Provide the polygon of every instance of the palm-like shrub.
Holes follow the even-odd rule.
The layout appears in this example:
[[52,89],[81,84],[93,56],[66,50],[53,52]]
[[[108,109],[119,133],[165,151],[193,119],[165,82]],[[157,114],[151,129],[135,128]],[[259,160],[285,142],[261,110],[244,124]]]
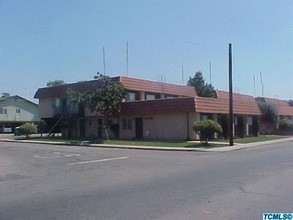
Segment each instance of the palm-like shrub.
[[27,139],[28,138],[30,134],[35,134],[37,133],[37,129],[36,125],[35,125],[31,123],[26,123],[22,125],[18,128],[18,130],[19,134],[26,135]]

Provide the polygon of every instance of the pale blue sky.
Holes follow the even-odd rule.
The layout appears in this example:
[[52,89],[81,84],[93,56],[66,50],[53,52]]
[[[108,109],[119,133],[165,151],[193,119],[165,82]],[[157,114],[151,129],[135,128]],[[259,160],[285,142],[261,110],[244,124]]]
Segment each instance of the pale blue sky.
[[[182,64],[184,67],[184,83],[199,70],[203,72],[206,82],[210,82],[209,71],[209,61],[212,67],[212,83],[216,89],[228,90],[228,44],[232,42],[233,50],[233,62],[234,88],[236,92],[253,95],[261,96],[260,72],[262,72],[264,85],[264,94],[268,97],[283,99],[293,99],[293,0],[287,0],[144,0],[82,0],[0,0],[0,92],[7,92],[33,100],[34,94],[39,87],[44,87],[49,80],[63,80],[67,83],[85,80],[91,80],[98,70],[103,74],[103,47],[105,48],[106,62],[106,74],[110,76],[126,75],[126,40],[129,45],[129,67],[128,76],[157,81],[163,76],[164,81],[169,83],[182,84]],[[253,76],[255,74],[256,90],[253,85]]]

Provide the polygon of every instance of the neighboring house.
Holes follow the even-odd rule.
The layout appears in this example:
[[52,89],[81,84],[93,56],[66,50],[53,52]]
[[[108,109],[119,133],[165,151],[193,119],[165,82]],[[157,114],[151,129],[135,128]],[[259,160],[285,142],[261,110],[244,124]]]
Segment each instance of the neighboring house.
[[[194,88],[189,86],[184,86],[125,77],[113,77],[112,80],[120,81],[124,85],[127,90],[128,94],[121,106],[121,112],[113,117],[107,122],[96,112],[92,113],[87,109],[82,106],[72,105],[68,91],[73,90],[84,91],[89,90],[93,90],[99,86],[99,82],[95,80],[38,89],[34,97],[39,99],[40,113],[40,117],[53,125],[63,124],[63,135],[71,137],[105,137],[103,129],[103,125],[107,124],[113,131],[112,136],[117,135],[122,139],[130,139],[134,138],[141,139],[196,139],[197,135],[193,132],[192,126],[195,121],[211,118],[216,120],[221,115],[228,115],[228,100],[224,92],[218,92],[219,98],[206,98],[198,97]],[[254,115],[258,123],[260,112],[253,97],[242,95],[237,99],[237,94],[235,94],[234,109],[236,115],[243,115],[245,120],[243,126],[246,135],[252,135],[251,128]]]
[[13,132],[15,127],[22,125],[24,123],[28,122],[35,123],[40,122],[38,105],[28,100],[17,95],[12,96],[8,95],[0,97],[0,128],[1,132]]

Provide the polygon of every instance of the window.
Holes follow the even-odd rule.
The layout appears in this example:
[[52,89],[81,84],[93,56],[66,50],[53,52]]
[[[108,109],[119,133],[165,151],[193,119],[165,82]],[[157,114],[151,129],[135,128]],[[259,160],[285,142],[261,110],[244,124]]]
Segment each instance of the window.
[[132,92],[128,92],[126,97],[126,101],[135,101],[136,99],[136,94]]
[[128,119],[123,119],[122,122],[122,128],[125,130],[131,130],[132,128],[132,121],[129,117]]
[[157,97],[153,94],[146,94],[146,100],[155,100],[156,98]]
[[128,91],[126,96],[125,101],[133,101],[141,99],[140,98],[139,92],[133,91]]
[[20,109],[16,109],[16,113],[20,114],[18,113],[20,113]]
[[60,105],[60,100],[61,99],[57,98],[53,100],[52,99],[52,104],[53,108],[59,108],[61,104]]
[[7,109],[5,108],[0,108],[0,114],[7,114]]
[[200,114],[200,120],[202,121],[203,120],[207,120],[212,118],[211,115],[212,114]]

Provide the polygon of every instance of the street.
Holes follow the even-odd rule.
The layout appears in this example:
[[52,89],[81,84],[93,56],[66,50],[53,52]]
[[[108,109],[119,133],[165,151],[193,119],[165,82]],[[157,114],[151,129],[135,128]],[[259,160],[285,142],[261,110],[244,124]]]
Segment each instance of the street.
[[293,143],[289,142],[228,152],[193,152],[108,149],[89,147],[66,146],[4,142],[0,142],[0,220],[17,219],[126,219],[257,219],[262,219],[262,214],[266,212],[293,212]]

